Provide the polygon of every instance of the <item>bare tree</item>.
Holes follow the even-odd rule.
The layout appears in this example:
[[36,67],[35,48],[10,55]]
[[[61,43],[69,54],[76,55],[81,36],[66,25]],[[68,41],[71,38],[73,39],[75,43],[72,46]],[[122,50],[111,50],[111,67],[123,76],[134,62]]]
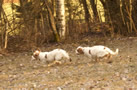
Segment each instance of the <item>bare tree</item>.
[[89,12],[88,7],[86,0],[82,0],[83,8],[84,6],[85,15],[85,19],[88,26],[88,29],[90,29],[90,21],[91,17]]
[[91,7],[93,12],[94,20],[95,21],[99,21],[99,17],[96,4],[95,0],[90,0]]
[[55,36],[55,40],[58,42],[60,42],[60,38],[56,28],[55,20],[52,12],[47,3],[46,4],[46,5],[48,12],[49,23],[53,32],[54,36]]
[[57,29],[59,33],[61,39],[64,40],[65,38],[66,31],[65,26],[65,13],[64,0],[56,0],[57,8],[56,7],[57,11],[56,9],[57,23]]
[[137,29],[137,0],[132,0],[132,3],[131,3],[133,7],[132,14],[133,20],[135,24],[135,25]]

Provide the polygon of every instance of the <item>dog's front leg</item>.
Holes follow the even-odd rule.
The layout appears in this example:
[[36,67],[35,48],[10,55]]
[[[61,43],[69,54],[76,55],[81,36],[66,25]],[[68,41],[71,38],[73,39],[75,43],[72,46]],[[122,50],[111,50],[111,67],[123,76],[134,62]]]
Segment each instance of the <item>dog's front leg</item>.
[[99,62],[99,58],[97,57],[95,57],[95,61],[98,62]]
[[101,60],[98,58],[96,58],[96,62],[99,62]]
[[50,64],[48,64],[48,66],[52,66],[56,64],[58,65],[61,64],[61,61],[58,61],[56,60]]
[[106,60],[107,62],[111,62],[111,57],[112,57],[110,53],[108,54],[107,55]]
[[54,63],[55,64],[60,65],[58,64],[62,64],[62,62],[60,61],[55,60]]

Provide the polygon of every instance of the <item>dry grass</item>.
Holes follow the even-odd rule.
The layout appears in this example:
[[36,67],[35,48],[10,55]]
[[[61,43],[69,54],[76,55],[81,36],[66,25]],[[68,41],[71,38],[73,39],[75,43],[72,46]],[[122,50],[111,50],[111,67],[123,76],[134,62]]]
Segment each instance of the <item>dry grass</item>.
[[[119,38],[111,40],[109,39],[102,39],[86,37],[87,38],[84,38],[80,41],[76,43],[61,45],[53,45],[49,47],[44,47],[40,49],[49,51],[55,48],[62,48],[69,52],[71,57],[73,61],[70,63],[68,62],[64,64],[51,67],[46,66],[46,64],[41,62],[37,61],[30,62],[31,54],[31,52],[14,53],[13,55],[3,56],[0,57],[0,86],[1,90],[4,89],[11,89],[11,88],[16,90],[23,89],[29,89],[31,88],[35,90],[36,89],[43,90],[41,89],[58,90],[56,89],[62,90],[60,89],[67,90],[78,90],[82,89],[82,90],[86,89],[87,90],[91,89],[96,90],[121,90],[125,89],[129,90],[136,90],[137,88],[137,61],[136,63],[137,55],[136,49],[137,45],[136,43],[137,39],[135,38]],[[120,50],[119,55],[112,58],[112,63],[107,63],[103,61],[97,63],[88,58],[84,56],[77,56],[74,52],[77,46],[81,45],[84,46],[88,46],[97,45],[95,44],[100,44],[105,45],[109,47],[113,50],[117,48],[121,49]]]

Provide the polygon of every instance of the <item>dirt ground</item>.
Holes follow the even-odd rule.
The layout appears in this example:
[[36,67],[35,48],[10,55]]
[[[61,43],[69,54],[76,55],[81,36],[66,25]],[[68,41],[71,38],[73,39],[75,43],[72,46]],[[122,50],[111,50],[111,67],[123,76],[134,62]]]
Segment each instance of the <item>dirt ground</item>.
[[[15,53],[5,56],[1,55],[0,58],[0,90],[137,90],[137,39],[136,37],[120,38],[109,39],[96,37],[96,38],[87,37],[83,37],[82,39],[76,42],[71,43],[47,45],[46,45],[40,49],[43,51],[48,51],[52,50],[56,48],[61,48],[66,50],[70,55],[72,59],[72,62],[67,62],[60,65],[56,65],[51,67],[48,67],[46,63],[43,63],[39,61],[31,61],[31,58],[32,52],[25,52]],[[78,45],[84,46],[103,45],[104,45],[115,51],[117,47],[120,50],[118,55],[113,57],[111,63],[109,63],[103,60],[99,62],[95,62],[91,59],[85,56],[81,55],[79,56],[75,54],[75,50]]]

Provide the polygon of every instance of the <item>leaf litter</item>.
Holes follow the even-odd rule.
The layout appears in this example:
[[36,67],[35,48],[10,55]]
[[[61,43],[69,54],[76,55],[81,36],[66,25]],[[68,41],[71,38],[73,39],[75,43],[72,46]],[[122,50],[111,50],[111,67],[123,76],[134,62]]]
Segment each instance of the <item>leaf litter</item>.
[[[105,89],[112,90],[121,90],[125,89],[132,90],[136,90],[137,88],[137,53],[136,46],[137,48],[136,40],[130,40],[130,38],[118,39],[109,40],[101,41],[89,38],[87,42],[88,45],[87,45],[81,42],[85,42],[84,39],[79,42],[81,43],[78,42],[70,44],[61,45],[57,45],[49,47],[45,47],[43,51],[50,50],[57,48],[62,48],[69,52],[71,57],[72,57],[72,62],[64,62],[63,64],[54,66],[48,67],[46,63],[44,63],[37,61],[29,61],[31,60],[31,56],[30,52],[23,54],[21,52],[13,55],[4,56],[0,56],[0,85],[0,89],[33,89],[62,90],[66,90],[70,89],[75,90],[79,89],[84,90],[90,89],[95,90],[107,90]],[[114,56],[111,60],[113,61],[110,63],[104,62],[106,61],[95,62],[91,59],[90,59],[85,56],[78,56],[75,54],[75,50],[77,46],[90,46],[95,45],[98,44],[102,44],[109,47],[113,50],[114,50],[118,47],[120,51],[118,56]]]

